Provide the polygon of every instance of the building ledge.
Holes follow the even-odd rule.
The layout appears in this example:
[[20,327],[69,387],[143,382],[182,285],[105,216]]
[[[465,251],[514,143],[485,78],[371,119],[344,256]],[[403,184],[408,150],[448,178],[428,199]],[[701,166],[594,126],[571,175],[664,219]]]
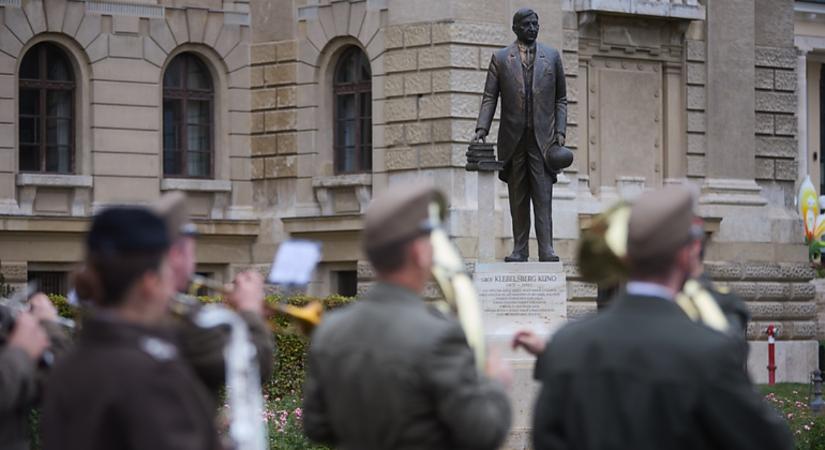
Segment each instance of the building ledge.
[[695,0],[661,0],[657,1],[643,0],[574,0],[574,8],[576,12],[596,12],[657,17],[676,19],[695,20],[705,20],[705,8]]
[[186,178],[166,178],[161,181],[161,190],[164,191],[176,190],[187,191],[210,192],[231,192],[232,188],[231,181],[227,180],[188,179]]
[[16,182],[17,186],[31,186],[54,187],[89,188],[93,186],[93,176],[58,174],[32,173],[19,173],[16,178]]
[[312,182],[313,187],[330,188],[361,186],[372,186],[372,174],[368,173],[364,173],[362,174],[352,174],[328,176],[319,176],[313,177]]
[[[67,233],[86,233],[91,223],[91,217],[62,217],[40,216],[7,216],[0,218],[0,231],[30,232]],[[204,236],[239,236],[256,238],[260,232],[260,224],[258,220],[200,220],[196,219],[195,222],[199,233]]]
[[281,218],[286,232],[297,235],[311,233],[340,232],[360,232],[363,228],[363,216],[360,214],[351,214],[349,215],[321,216],[297,217],[285,217]]

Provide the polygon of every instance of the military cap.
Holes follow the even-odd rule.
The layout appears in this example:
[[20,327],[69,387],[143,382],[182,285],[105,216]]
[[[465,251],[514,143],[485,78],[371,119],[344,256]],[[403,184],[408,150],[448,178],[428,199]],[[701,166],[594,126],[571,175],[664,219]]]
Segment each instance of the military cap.
[[197,236],[197,229],[195,224],[191,222],[186,205],[186,195],[178,190],[164,194],[153,206],[153,210],[166,222],[167,228],[170,234],[170,240],[173,242],[184,236]]
[[445,207],[445,200],[443,194],[431,185],[419,182],[396,185],[392,187],[385,193],[374,199],[366,211],[363,238],[363,248],[367,251],[410,240],[422,235],[432,230],[432,224],[429,219],[429,205],[434,201],[438,202]]
[[170,245],[169,234],[165,223],[159,216],[147,208],[134,206],[120,206],[107,208],[95,216],[86,239],[87,250],[92,253],[113,254],[126,254],[145,251],[165,251]]
[[671,186],[643,194],[633,204],[629,221],[627,250],[629,262],[634,263],[649,261],[667,257],[673,254],[681,247],[689,242],[692,237],[692,225],[694,216],[693,207],[693,198],[690,191],[686,188],[681,186]]

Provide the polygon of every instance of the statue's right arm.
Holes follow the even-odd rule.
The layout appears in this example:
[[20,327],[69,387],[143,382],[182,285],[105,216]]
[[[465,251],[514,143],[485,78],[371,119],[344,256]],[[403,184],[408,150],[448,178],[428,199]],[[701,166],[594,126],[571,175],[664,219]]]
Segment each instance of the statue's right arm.
[[483,130],[488,133],[496,110],[499,92],[498,64],[494,53],[491,59],[487,74],[476,130]]

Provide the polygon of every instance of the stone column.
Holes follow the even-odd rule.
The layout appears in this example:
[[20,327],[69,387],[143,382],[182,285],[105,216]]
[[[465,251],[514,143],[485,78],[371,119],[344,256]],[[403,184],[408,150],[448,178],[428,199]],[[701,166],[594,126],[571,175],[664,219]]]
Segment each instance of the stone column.
[[797,97],[798,101],[797,124],[798,154],[798,168],[799,178],[804,178],[808,173],[808,133],[807,126],[808,116],[807,112],[808,108],[807,95],[808,95],[807,80],[807,56],[811,49],[806,47],[798,46],[797,49],[798,56],[797,75]]

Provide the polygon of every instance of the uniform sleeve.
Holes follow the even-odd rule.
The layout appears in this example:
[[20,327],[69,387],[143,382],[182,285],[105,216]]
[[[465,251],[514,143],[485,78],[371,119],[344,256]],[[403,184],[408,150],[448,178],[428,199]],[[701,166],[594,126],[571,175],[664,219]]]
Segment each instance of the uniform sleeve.
[[785,420],[769,407],[753,387],[746,373],[742,368],[743,364],[733,342],[728,341],[722,353],[722,357],[710,362],[715,370],[713,378],[705,387],[700,403],[700,419],[703,423],[703,428],[708,431],[718,448],[741,449],[769,448],[775,450],[793,449],[794,445],[792,436]]
[[568,448],[567,439],[564,434],[564,400],[565,388],[559,383],[549,381],[550,365],[554,359],[553,350],[558,341],[553,340],[548,343],[544,352],[538,356],[534,373],[534,378],[542,384],[536,401],[533,418],[532,440],[534,450],[562,450]]
[[0,348],[0,413],[14,410],[35,400],[37,389],[36,369],[35,363],[22,349],[7,345]]
[[488,449],[496,449],[506,438],[511,422],[511,410],[509,400],[504,390],[498,383],[478,374],[473,354],[460,327],[456,323],[437,338],[430,354],[425,360],[425,369],[423,373],[437,403],[437,409],[440,420],[449,428],[454,441],[455,448],[483,450]]
[[324,386],[319,371],[317,342],[314,342],[315,346],[311,344],[307,364],[307,372],[304,384],[303,415],[303,425],[305,434],[313,441],[335,447],[337,440],[329,419],[329,413],[324,396]]

